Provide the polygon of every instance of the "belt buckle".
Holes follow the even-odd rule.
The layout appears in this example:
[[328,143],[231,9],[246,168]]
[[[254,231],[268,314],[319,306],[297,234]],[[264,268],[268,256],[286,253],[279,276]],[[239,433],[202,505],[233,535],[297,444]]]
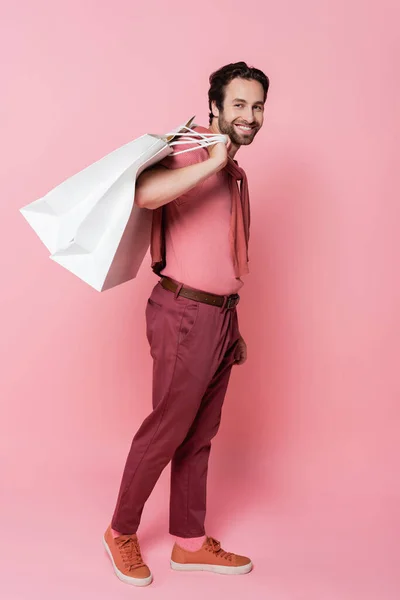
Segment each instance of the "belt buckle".
[[237,304],[238,299],[238,295],[232,295],[228,297],[228,299],[226,307],[228,310],[235,307]]

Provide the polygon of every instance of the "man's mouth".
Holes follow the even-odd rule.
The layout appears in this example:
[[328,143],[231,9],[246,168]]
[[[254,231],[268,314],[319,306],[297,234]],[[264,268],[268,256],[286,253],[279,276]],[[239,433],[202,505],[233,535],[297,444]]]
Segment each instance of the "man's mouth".
[[253,132],[254,127],[248,126],[246,126],[242,124],[235,124],[236,127],[241,131],[245,133],[250,133],[252,130]]

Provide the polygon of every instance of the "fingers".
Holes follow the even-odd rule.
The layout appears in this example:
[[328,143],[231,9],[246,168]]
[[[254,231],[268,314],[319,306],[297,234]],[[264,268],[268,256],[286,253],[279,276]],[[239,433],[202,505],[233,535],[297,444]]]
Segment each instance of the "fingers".
[[245,363],[247,359],[247,358],[246,354],[242,352],[238,355],[235,356],[235,364],[237,365],[241,365]]
[[247,347],[243,340],[240,340],[235,350],[234,356],[235,364],[237,365],[241,365],[245,363],[247,359]]

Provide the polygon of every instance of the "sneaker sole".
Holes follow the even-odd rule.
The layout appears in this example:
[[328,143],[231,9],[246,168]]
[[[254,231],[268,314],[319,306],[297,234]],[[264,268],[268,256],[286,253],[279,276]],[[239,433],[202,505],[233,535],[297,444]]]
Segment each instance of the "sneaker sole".
[[187,564],[177,563],[171,560],[171,569],[178,571],[206,571],[220,574],[229,575],[236,575],[247,574],[252,570],[253,566],[252,562],[242,566],[230,567],[221,566],[208,564]]
[[123,574],[117,567],[115,563],[110,549],[104,537],[103,538],[103,544],[106,551],[111,560],[115,574],[121,581],[127,584],[141,587],[146,586],[151,584],[153,580],[152,574],[147,578],[142,579],[130,577]]

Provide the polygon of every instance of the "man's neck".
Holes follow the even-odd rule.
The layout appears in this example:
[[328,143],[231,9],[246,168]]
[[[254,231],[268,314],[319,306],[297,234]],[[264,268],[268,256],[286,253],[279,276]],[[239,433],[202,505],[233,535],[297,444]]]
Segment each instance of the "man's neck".
[[[219,128],[218,123],[218,119],[214,118],[211,125],[209,125],[209,128],[211,132],[220,134],[222,133]],[[231,141],[230,149],[229,150],[229,154],[230,158],[234,159],[236,154],[241,146],[236,145]]]

